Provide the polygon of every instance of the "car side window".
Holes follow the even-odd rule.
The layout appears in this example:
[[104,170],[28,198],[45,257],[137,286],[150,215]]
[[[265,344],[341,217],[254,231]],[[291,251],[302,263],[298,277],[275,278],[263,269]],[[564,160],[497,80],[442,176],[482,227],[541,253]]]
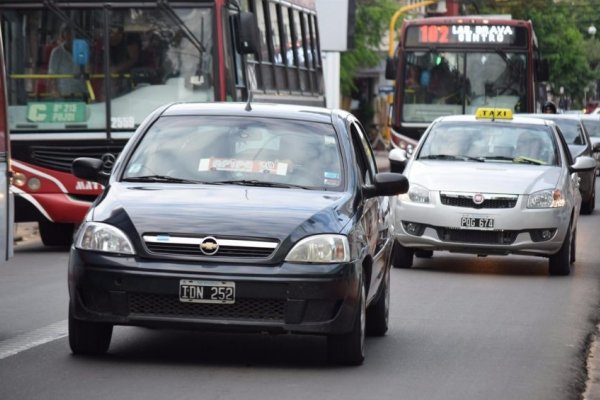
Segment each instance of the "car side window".
[[557,125],[556,127],[555,127],[559,134],[558,136],[561,143],[561,147],[562,147],[565,154],[566,160],[568,165],[572,165],[573,163],[573,159],[567,143],[561,130]]
[[361,126],[357,121],[352,121],[350,125],[352,139],[361,176],[364,184],[372,184],[374,175],[377,173],[377,168],[374,154],[369,142]]

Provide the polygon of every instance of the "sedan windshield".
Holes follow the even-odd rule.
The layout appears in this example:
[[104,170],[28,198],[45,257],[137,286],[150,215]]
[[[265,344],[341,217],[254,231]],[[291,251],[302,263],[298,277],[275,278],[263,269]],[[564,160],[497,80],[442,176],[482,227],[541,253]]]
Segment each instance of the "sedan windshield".
[[195,183],[322,190],[342,190],[344,176],[337,137],[332,125],[279,119],[228,117],[177,116],[160,118],[144,136],[126,166],[122,181],[173,183],[184,184]]
[[426,137],[417,159],[430,159],[456,161],[498,162],[520,163],[540,165],[558,165],[558,154],[555,141],[550,130],[544,126],[521,125],[484,122],[478,123],[450,122],[440,122],[434,126]]
[[583,119],[582,122],[588,132],[590,137],[600,138],[600,119]]

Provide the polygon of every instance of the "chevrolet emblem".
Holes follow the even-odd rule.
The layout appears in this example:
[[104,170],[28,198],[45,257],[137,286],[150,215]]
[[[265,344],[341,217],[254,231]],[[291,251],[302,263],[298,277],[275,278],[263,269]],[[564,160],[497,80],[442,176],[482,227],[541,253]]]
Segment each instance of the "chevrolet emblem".
[[202,241],[199,246],[202,253],[206,255],[212,255],[216,254],[219,248],[219,245],[216,239],[212,237],[207,237],[202,240]]

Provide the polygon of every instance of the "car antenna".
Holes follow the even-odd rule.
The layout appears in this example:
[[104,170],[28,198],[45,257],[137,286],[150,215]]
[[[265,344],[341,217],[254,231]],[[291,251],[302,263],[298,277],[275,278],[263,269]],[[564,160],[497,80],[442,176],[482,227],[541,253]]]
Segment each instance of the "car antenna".
[[253,95],[253,92],[250,90],[248,94],[248,97],[247,102],[245,107],[245,111],[250,111],[252,110],[251,103]]

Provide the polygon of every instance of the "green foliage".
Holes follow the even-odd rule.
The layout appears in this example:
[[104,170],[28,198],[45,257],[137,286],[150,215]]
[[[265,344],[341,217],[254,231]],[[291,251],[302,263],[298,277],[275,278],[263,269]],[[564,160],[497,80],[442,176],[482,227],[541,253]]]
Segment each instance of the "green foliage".
[[358,69],[376,66],[380,62],[381,58],[379,51],[382,38],[387,30],[391,18],[398,7],[398,3],[393,0],[357,0],[356,18],[354,42],[354,48],[341,54],[341,60],[340,83],[342,95],[349,96],[354,88],[353,80]]

